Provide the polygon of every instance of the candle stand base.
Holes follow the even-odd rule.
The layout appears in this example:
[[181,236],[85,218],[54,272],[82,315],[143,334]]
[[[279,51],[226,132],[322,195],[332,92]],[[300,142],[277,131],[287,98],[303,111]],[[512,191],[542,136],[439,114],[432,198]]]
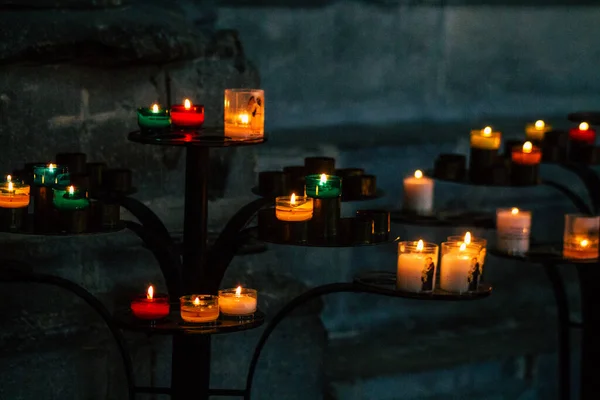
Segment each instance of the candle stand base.
[[528,186],[538,184],[540,179],[539,176],[539,164],[531,165],[525,165],[513,163],[511,167],[511,184],[517,186]]
[[315,198],[314,203],[313,216],[309,223],[311,237],[318,241],[325,241],[334,240],[338,235],[338,228],[340,219],[341,207],[341,197],[334,198],[321,199]]
[[21,231],[27,218],[27,207],[23,207],[19,208],[0,208],[0,230],[4,232],[17,232]]
[[85,233],[88,229],[88,218],[89,210],[86,209],[82,210],[66,210],[58,212],[58,217],[64,232],[72,234]]

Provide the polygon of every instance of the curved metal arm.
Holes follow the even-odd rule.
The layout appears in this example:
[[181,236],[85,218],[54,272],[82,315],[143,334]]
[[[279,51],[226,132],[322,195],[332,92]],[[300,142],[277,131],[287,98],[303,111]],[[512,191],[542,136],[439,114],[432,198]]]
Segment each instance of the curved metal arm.
[[154,232],[159,237],[163,238],[169,246],[173,246],[173,240],[171,237],[169,232],[165,226],[155,213],[148,207],[138,200],[130,197],[120,197],[116,200],[120,206],[124,208],[137,218],[139,222],[147,230]]
[[[126,341],[121,331],[112,318],[111,314],[102,303],[86,290],[80,286],[70,281],[60,277],[23,271],[24,268],[31,269],[31,266],[27,264],[10,260],[2,260],[0,263],[3,267],[3,274],[0,274],[0,282],[9,283],[37,283],[51,285],[59,287],[68,291],[80,298],[96,311],[106,324],[112,335],[116,343],[124,365],[127,382],[128,392],[128,399],[135,399],[135,383],[132,362],[126,347]],[[5,268],[8,264],[13,268]]]
[[593,213],[598,213],[600,209],[600,178],[592,169],[587,166],[569,163],[570,164],[561,164],[564,168],[572,172],[577,175],[585,186],[589,194],[592,205],[592,209]]
[[558,183],[552,181],[548,181],[544,180],[542,184],[555,188],[569,198],[569,199],[578,210],[580,212],[586,214],[593,214],[591,208],[587,205],[585,201],[575,193],[566,187]]
[[183,293],[183,285],[181,273],[181,261],[180,256],[173,251],[173,246],[164,242],[164,238],[158,235],[153,231],[148,229],[144,226],[132,221],[125,221],[126,227],[133,232],[144,242],[147,247],[153,254],[159,265],[167,286],[169,297],[174,298],[179,298]]
[[208,264],[211,268],[210,275],[210,285],[211,290],[216,291],[220,285],[227,268],[235,255],[239,244],[238,239],[240,231],[244,228],[250,219],[263,207],[273,202],[273,199],[259,198],[246,205],[241,209],[230,219],[210,250],[208,258]]

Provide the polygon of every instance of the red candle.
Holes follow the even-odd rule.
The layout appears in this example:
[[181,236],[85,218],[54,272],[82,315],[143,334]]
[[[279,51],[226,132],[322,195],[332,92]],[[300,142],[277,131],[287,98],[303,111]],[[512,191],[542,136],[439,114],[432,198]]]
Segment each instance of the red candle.
[[516,164],[527,165],[532,165],[539,164],[541,160],[542,155],[541,151],[539,147],[533,146],[531,142],[527,141],[521,146],[514,146],[511,152],[511,156],[512,162]]
[[591,129],[588,123],[582,121],[577,128],[572,128],[569,132],[569,136],[570,140],[578,141],[579,142],[583,142],[590,145],[594,145],[596,137],[596,133],[595,130]]
[[203,124],[204,120],[204,105],[192,105],[189,99],[185,99],[184,104],[182,105],[173,105],[171,108],[171,116],[172,124],[177,126],[184,127],[199,127]]
[[146,296],[141,296],[135,299],[131,303],[131,309],[133,313],[137,318],[145,320],[156,320],[164,318],[169,314],[170,308],[168,298],[166,295],[154,295],[154,291],[153,286],[149,286]]

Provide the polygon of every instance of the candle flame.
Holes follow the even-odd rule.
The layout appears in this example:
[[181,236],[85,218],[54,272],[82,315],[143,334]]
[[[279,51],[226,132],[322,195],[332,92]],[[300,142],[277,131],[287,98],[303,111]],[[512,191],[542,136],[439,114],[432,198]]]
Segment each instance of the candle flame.
[[54,164],[50,163],[48,164],[48,168],[51,172],[56,166]]
[[151,284],[148,288],[147,293],[147,299],[153,300],[154,289],[152,285]]
[[419,240],[417,244],[416,250],[419,251],[423,251],[424,245],[424,244],[423,240]]
[[249,115],[247,113],[243,113],[239,115],[240,122],[243,124],[248,124],[249,122]]
[[12,182],[8,182],[8,191],[11,191],[15,190],[13,188],[13,184]]
[[529,141],[528,141],[523,144],[523,153],[531,153],[532,151],[533,146],[531,142]]
[[579,124],[579,130],[583,131],[587,131],[589,128],[589,124],[587,122],[583,122]]
[[467,247],[467,243],[462,243],[460,246],[459,251],[465,251]]
[[196,297],[193,302],[193,303],[195,306],[199,306],[200,304],[200,302],[199,297]]
[[74,185],[73,187],[72,185],[68,187],[68,191],[70,195],[73,195],[74,193],[74,189],[75,191]]
[[517,208],[512,208],[511,210],[511,214],[516,215],[519,213],[519,209]]
[[242,288],[243,287],[239,286],[236,289],[235,294],[238,298],[241,294]]
[[587,247],[589,245],[589,241],[587,239],[583,239],[582,241],[581,239],[580,246],[583,248]]
[[158,104],[153,104],[152,107],[152,111],[153,113],[157,113],[159,112],[159,108]]
[[483,136],[487,137],[491,136],[492,132],[492,128],[490,126],[486,126],[483,130]]
[[323,184],[327,182],[327,178],[326,174],[322,173],[324,174],[321,174],[320,179],[320,183]]
[[467,232],[464,237],[464,243],[467,244],[467,245],[471,243],[471,233],[469,232]]
[[185,99],[184,102],[184,107],[187,111],[188,110],[191,108],[191,103],[189,99]]
[[414,177],[417,179],[421,179],[423,176],[423,174],[421,170],[416,170],[414,174]]
[[297,204],[296,203],[296,196],[293,192],[290,199],[290,204],[293,205]]
[[11,175],[7,175],[6,180],[7,182],[11,182],[12,181],[12,177]]
[[535,123],[535,127],[537,130],[541,130],[545,128],[545,122],[542,120],[537,120]]

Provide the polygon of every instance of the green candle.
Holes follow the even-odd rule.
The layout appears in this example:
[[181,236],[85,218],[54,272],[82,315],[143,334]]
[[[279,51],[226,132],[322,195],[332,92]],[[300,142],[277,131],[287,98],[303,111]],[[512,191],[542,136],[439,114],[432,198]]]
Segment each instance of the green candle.
[[87,208],[89,205],[89,201],[87,198],[87,191],[80,189],[76,188],[72,185],[67,187],[58,187],[54,188],[54,195],[53,202],[56,208],[60,210],[78,210]]
[[322,174],[320,175],[309,175],[305,177],[306,187],[306,195],[315,198],[334,198],[341,195],[341,189],[342,179],[338,176]]
[[151,107],[143,107],[139,108],[137,112],[138,120],[138,125],[143,129],[165,129],[170,127],[171,123],[171,118],[168,109],[161,109],[156,103]]
[[69,175],[66,167],[59,166],[55,164],[50,163],[48,164],[36,165],[33,167],[34,179],[34,184],[44,186],[52,186],[56,184],[67,184],[69,181]]

